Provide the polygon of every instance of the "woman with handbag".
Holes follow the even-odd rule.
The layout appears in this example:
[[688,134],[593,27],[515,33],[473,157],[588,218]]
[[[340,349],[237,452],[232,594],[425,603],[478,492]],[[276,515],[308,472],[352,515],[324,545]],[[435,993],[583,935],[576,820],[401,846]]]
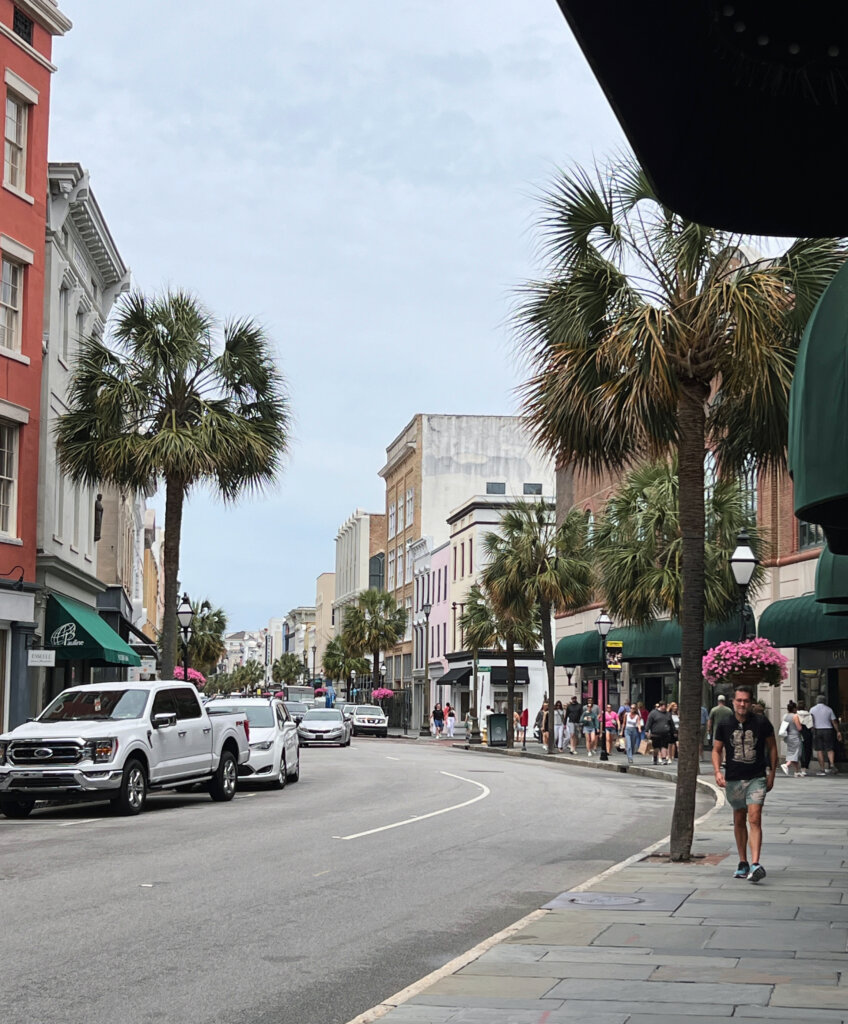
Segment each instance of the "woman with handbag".
[[783,717],[779,730],[778,735],[784,738],[786,745],[786,760],[780,767],[784,774],[788,776],[792,767],[796,778],[799,774],[799,764],[801,755],[802,739],[802,725],[795,702],[790,700],[787,705],[787,712]]
[[631,706],[630,710],[625,713],[623,717],[623,726],[628,764],[632,764],[634,755],[638,748],[640,742],[642,721],[638,708]]

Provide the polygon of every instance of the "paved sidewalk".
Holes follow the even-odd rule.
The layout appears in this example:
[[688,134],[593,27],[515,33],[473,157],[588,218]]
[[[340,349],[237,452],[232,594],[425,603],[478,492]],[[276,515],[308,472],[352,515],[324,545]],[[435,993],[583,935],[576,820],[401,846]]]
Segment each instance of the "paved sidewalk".
[[768,876],[758,885],[731,878],[737,862],[729,807],[716,807],[696,829],[695,860],[687,864],[670,864],[665,845],[560,896],[483,951],[479,948],[404,1001],[391,1000],[357,1019],[402,1024],[655,1024],[673,1020],[689,1024],[763,1024],[763,1020],[848,1024],[848,777],[779,778],[765,807],[763,861]]

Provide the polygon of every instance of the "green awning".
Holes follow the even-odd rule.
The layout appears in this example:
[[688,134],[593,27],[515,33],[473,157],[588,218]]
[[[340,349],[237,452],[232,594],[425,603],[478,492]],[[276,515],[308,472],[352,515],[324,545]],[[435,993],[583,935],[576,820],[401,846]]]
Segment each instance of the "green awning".
[[55,649],[57,660],[89,660],[127,666],[139,666],[141,662],[139,657],[119,635],[106,623],[94,609],[63,595],[51,594],[48,599],[45,630],[45,647]]
[[817,561],[815,584],[815,597],[817,602],[829,605],[848,605],[848,556],[842,555],[835,555],[830,551],[829,546],[825,544]]
[[759,624],[759,635],[769,639],[776,647],[796,647],[837,641],[841,643],[848,641],[848,622],[839,616],[826,614],[823,605],[817,603],[813,594],[772,603],[762,613]]
[[794,505],[796,517],[821,525],[831,551],[839,556],[848,554],[848,446],[848,418],[843,414],[848,406],[848,263],[844,263],[825,289],[807,323],[799,349],[791,390],[788,447],[789,470],[794,484]]
[[[677,620],[656,620],[648,627],[621,627],[610,631],[609,639],[622,642],[622,661],[665,658],[682,654],[682,630]],[[722,623],[706,623],[705,628],[705,651],[725,640],[739,640],[739,620],[733,620]]]
[[561,638],[556,645],[554,661],[556,666],[567,667],[590,665],[599,665],[602,661],[602,650],[600,636],[596,630],[581,633]]

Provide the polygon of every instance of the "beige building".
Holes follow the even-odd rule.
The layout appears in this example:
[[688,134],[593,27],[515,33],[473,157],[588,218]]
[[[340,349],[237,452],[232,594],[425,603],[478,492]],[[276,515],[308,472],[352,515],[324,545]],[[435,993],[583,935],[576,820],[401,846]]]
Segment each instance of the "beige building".
[[334,634],[338,635],[343,627],[345,610],[355,602],[359,594],[370,588],[384,589],[385,535],[385,514],[368,513],[358,507],[353,514],[340,526],[335,539],[335,578],[331,620]]
[[324,655],[328,641],[335,635],[333,620],[334,610],[335,584],[335,572],[326,572],[319,575],[316,582],[315,622],[310,643],[310,667],[315,675],[321,675]]

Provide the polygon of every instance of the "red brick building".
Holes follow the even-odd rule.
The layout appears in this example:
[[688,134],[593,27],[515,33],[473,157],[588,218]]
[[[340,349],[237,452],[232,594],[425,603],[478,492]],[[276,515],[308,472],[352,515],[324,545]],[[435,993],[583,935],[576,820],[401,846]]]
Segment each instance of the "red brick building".
[[72,26],[53,0],[0,0],[0,89],[3,97],[4,141],[2,180],[0,184],[0,725],[22,720],[28,712],[23,705],[28,642],[34,629],[34,616],[40,392],[41,378],[49,104],[51,77],[56,68],[51,62],[53,37],[64,33]]

